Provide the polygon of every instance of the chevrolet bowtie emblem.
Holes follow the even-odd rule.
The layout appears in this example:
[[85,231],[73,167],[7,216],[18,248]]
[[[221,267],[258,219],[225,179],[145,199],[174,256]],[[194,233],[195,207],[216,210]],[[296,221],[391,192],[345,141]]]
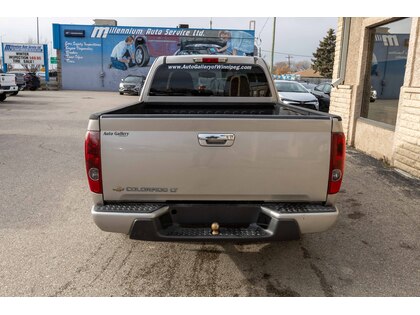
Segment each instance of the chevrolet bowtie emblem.
[[120,187],[113,188],[113,191],[115,191],[119,192],[124,191],[124,188],[119,186]]

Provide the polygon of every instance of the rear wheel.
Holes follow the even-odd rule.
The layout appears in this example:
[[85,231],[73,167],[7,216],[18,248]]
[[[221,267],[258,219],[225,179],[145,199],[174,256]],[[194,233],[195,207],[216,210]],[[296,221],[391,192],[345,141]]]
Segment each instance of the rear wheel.
[[143,67],[148,65],[150,58],[148,50],[146,46],[147,45],[141,44],[136,47],[135,54],[135,61],[138,66]]
[[0,95],[0,102],[3,102],[6,98],[7,97],[5,93],[1,94]]

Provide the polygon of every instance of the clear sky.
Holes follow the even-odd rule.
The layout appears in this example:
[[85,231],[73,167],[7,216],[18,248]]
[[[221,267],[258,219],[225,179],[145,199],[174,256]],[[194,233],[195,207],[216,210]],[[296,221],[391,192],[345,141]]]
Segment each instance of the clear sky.
[[[287,54],[294,55],[292,60],[297,61],[311,58],[312,54],[318,46],[319,42],[326,34],[329,28],[336,29],[338,19],[334,17],[297,18],[287,17],[279,17],[276,24],[275,49],[276,53],[274,57],[275,62],[286,61]],[[192,17],[171,17],[159,18],[143,17],[139,18],[123,17],[105,17],[116,19],[119,26],[150,26],[175,27],[179,24],[186,23],[192,28],[210,28],[210,18],[214,29],[249,29],[249,20],[255,20],[256,24],[255,34],[260,40],[263,57],[270,62],[273,28],[273,18],[261,17]],[[0,17],[0,41],[22,43],[32,39],[35,43],[37,38],[36,17]],[[58,17],[54,18],[40,17],[39,22],[40,43],[52,44],[52,23],[69,24],[93,24],[93,19],[102,17]]]

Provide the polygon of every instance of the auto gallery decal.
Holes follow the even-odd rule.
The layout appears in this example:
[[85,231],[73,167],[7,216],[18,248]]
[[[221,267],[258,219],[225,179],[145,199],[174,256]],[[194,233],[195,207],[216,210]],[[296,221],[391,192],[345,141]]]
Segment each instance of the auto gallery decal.
[[106,131],[103,134],[103,136],[110,136],[127,137],[129,134],[129,132],[117,131],[114,132]]
[[[55,49],[59,50],[58,55],[62,70],[62,89],[101,90],[118,91],[119,82],[129,75],[146,76],[152,64],[157,57],[165,55],[189,55],[193,54],[228,55],[246,55],[253,56],[256,49],[254,44],[255,32],[251,30],[227,30],[180,28],[139,27],[80,25],[71,25],[53,24],[53,31],[54,39],[53,44]],[[84,31],[87,37],[66,37],[64,33],[73,30]]]

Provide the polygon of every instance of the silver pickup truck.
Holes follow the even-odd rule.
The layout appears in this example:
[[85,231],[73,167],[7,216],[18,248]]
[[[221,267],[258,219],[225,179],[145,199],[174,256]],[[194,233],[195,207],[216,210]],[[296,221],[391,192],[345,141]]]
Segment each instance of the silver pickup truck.
[[246,242],[287,240],[298,239],[302,234],[325,231],[336,222],[338,211],[334,203],[342,181],[345,155],[345,143],[340,117],[281,103],[266,63],[260,57],[189,55],[158,57],[151,67],[138,102],[129,106],[91,115],[85,141],[85,154],[88,179],[94,202],[91,212],[98,227],[104,231],[128,234],[133,239],[159,241],[223,241]]
[[18,90],[18,86],[16,84],[16,78],[14,74],[13,74],[0,73],[0,102],[3,102],[8,96],[17,94]]

